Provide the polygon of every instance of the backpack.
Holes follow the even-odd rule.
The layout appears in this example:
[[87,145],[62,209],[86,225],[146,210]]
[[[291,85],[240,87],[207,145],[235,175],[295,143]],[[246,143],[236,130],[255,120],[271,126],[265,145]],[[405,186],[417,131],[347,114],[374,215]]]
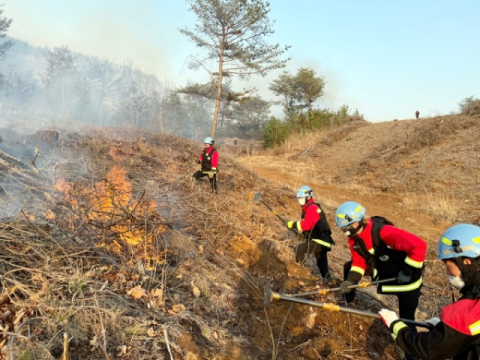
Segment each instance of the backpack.
[[[380,233],[381,229],[386,225],[390,225],[394,226],[393,222],[392,222],[385,218],[380,216],[372,216],[371,219],[373,223],[371,231],[372,241],[373,248],[375,249],[375,253],[379,253],[381,248],[382,249],[387,247],[385,243],[381,240]],[[356,236],[354,237],[355,241],[354,249],[371,265],[373,264],[375,257],[376,256],[369,253],[365,244],[363,240]]]
[[383,244],[384,244],[380,236],[380,232],[382,228],[386,225],[396,226],[394,224],[394,223],[383,217],[379,216],[372,216],[371,219],[373,222],[371,234],[372,234],[372,239],[374,248],[377,249]]
[[[305,209],[305,215],[307,210],[310,206],[314,204],[317,205],[320,210],[320,215],[321,213],[320,219],[316,226],[318,226],[318,228],[322,236],[330,237],[332,233],[330,226],[328,222],[326,214],[319,203],[313,202],[308,205]],[[333,239],[332,242],[334,244]]]

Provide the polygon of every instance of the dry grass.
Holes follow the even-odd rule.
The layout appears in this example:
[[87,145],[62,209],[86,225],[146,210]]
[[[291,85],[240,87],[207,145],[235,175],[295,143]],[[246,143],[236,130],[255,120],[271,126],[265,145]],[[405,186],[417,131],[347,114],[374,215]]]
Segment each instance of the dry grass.
[[[62,132],[60,142],[42,153],[51,162],[40,169],[43,176],[22,206],[23,213],[4,221],[0,228],[0,268],[2,288],[0,310],[5,341],[1,350],[6,359],[29,358],[58,359],[67,351],[72,359],[277,359],[320,358],[341,359],[394,358],[390,335],[380,323],[358,317],[333,314],[321,310],[284,303],[263,307],[263,288],[267,281],[273,281],[275,291],[308,291],[318,286],[317,268],[311,259],[304,267],[293,262],[293,248],[299,241],[290,236],[282,223],[264,205],[252,203],[253,194],[264,190],[262,198],[283,216],[298,218],[298,206],[293,196],[294,190],[309,178],[328,186],[313,188],[332,222],[339,197],[354,193],[368,198],[370,189],[363,183],[341,181],[342,167],[353,167],[347,160],[332,172],[329,164],[339,162],[333,155],[311,158],[340,144],[355,147],[362,134],[369,133],[368,124],[337,131],[337,141],[326,140],[328,135],[308,135],[303,143],[291,143],[285,154],[273,156],[269,151],[260,157],[253,154],[239,160],[257,160],[264,167],[262,176],[276,174],[278,182],[263,179],[220,152],[219,195],[212,195],[207,182],[191,184],[192,163],[202,148],[183,139],[122,129],[83,129],[75,134]],[[433,262],[426,276],[432,301],[422,302],[419,318],[427,318],[448,296],[440,270]],[[348,259],[348,249],[341,233],[333,229],[337,244],[330,256],[331,271],[340,281],[343,263]],[[369,289],[361,292],[357,308],[374,311],[384,306],[397,307],[391,297],[380,297]],[[320,143],[310,153],[291,159],[290,153]],[[463,207],[449,208],[445,207],[428,211],[462,213]],[[438,188],[436,193],[450,199],[453,193]],[[55,165],[54,153],[67,160]],[[419,197],[410,206],[419,206],[426,200]],[[371,327],[370,336],[358,335],[365,331]],[[20,178],[20,169],[9,176]],[[335,302],[333,297],[316,300]],[[344,142],[346,133],[353,139]]]
[[445,221],[454,222],[459,216],[460,210],[455,198],[445,193],[430,193],[425,195],[413,195],[407,196],[402,199],[402,203],[409,209],[416,209],[428,213],[438,221]]
[[[297,180],[289,182],[295,187],[305,183],[345,190],[345,194],[353,194],[357,199],[373,194],[384,194],[388,197],[398,197],[397,203],[407,207],[414,212],[420,212],[442,221],[480,223],[478,201],[480,194],[477,184],[480,176],[480,163],[478,139],[480,135],[479,116],[443,116],[429,119],[387,122],[372,124],[360,122],[324,133],[307,135],[301,138],[290,139],[284,147],[247,159],[242,163],[255,165],[257,171],[261,168],[283,173],[288,178]],[[328,191],[325,197],[329,198]]]

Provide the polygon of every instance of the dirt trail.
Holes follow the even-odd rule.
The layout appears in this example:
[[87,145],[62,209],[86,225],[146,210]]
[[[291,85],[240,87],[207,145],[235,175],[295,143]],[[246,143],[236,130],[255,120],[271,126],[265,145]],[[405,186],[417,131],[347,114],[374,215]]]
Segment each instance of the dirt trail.
[[239,160],[243,165],[267,180],[274,181],[282,186],[289,186],[293,193],[299,185],[306,184],[310,186],[317,195],[316,199],[325,203],[335,208],[342,203],[350,200],[359,202],[366,207],[368,215],[380,215],[392,219],[397,226],[417,234],[425,239],[431,245],[435,244],[443,231],[452,224],[445,222],[435,222],[431,217],[421,213],[416,213],[409,210],[404,210],[401,205],[401,197],[393,194],[375,193],[367,194],[350,190],[340,186],[322,184],[317,182],[313,182],[309,179],[286,173],[264,168],[257,165],[257,156],[239,158]]

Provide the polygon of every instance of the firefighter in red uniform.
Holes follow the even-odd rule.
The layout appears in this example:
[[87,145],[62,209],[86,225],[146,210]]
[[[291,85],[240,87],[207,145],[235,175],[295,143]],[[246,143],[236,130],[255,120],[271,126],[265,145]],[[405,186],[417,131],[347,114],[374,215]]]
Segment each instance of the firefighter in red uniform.
[[302,221],[287,221],[287,227],[296,230],[304,235],[306,242],[297,246],[295,250],[296,262],[302,262],[307,254],[314,254],[316,258],[318,268],[323,279],[328,281],[332,278],[329,270],[328,263],[327,252],[331,251],[331,247],[334,243],[331,235],[331,231],[325,214],[320,205],[313,200],[313,192],[311,188],[307,186],[301,186],[297,192],[297,199],[302,208]]
[[[348,237],[348,242],[351,252],[352,260],[344,264],[344,282],[340,284],[341,291],[344,295],[347,303],[353,302],[355,292],[347,287],[358,283],[364,275],[370,275],[374,279],[379,280],[395,278],[394,281],[378,285],[377,293],[397,295],[399,303],[399,313],[402,318],[414,320],[419,300],[422,282],[423,262],[425,258],[427,247],[426,242],[417,236],[396,227],[386,219],[379,217],[365,218],[366,208],[355,202],[345,202],[336,210],[336,224]],[[406,359],[415,359],[410,356]]]
[[204,149],[196,161],[199,164],[201,164],[201,170],[199,170],[193,174],[193,178],[198,181],[201,177],[208,176],[213,192],[217,192],[217,185],[216,181],[218,162],[218,154],[217,150],[213,146],[214,141],[212,137],[208,136],[204,141]]
[[383,308],[379,313],[384,322],[389,328],[396,343],[407,354],[424,359],[440,360],[453,358],[455,360],[480,359],[480,227],[468,224],[459,224],[450,228],[443,233],[439,240],[437,257],[444,262],[451,285],[459,290],[463,296],[457,301],[444,307],[441,312],[440,319],[436,318],[426,321],[435,326],[430,331],[417,333],[400,321],[394,312]]

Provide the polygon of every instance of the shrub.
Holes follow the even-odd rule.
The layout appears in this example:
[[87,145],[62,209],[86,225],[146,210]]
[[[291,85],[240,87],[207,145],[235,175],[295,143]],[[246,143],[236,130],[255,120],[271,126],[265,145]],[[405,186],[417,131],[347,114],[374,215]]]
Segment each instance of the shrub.
[[480,114],[480,99],[475,97],[473,95],[469,97],[467,97],[458,103],[459,108],[461,114],[468,116],[476,115]]
[[277,145],[280,145],[284,143],[287,137],[290,132],[288,124],[279,120],[273,116],[266,124],[264,128],[262,136],[263,136],[263,148],[272,148]]

